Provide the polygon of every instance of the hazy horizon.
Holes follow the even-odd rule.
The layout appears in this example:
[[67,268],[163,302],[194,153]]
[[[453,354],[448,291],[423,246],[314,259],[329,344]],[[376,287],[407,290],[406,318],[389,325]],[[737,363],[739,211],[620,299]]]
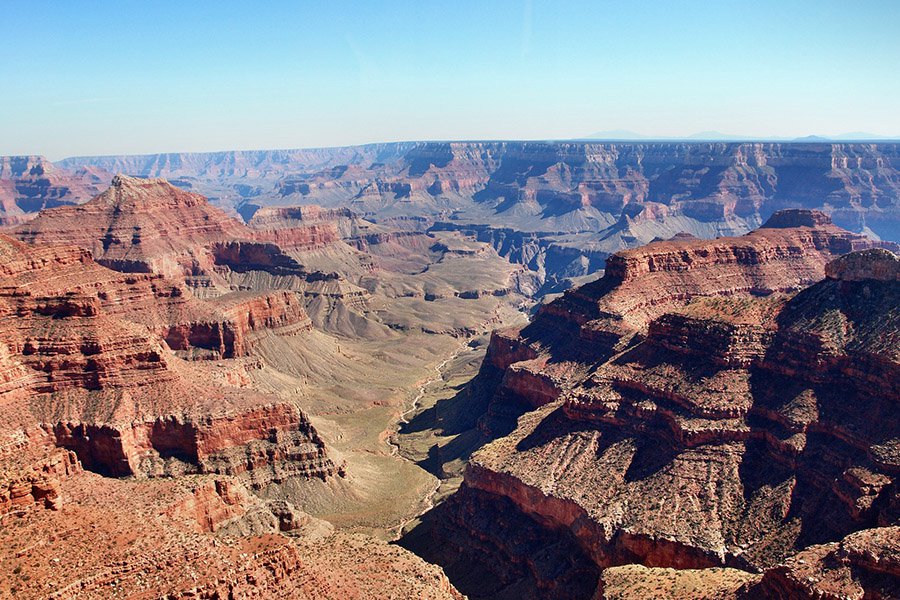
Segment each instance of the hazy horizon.
[[859,132],[892,138],[900,136],[900,2],[780,2],[769,0],[748,6],[718,2],[672,2],[649,10],[609,3],[577,2],[565,4],[519,1],[432,6],[396,1],[379,6],[276,2],[262,9],[237,3],[96,3],[88,10],[76,3],[52,2],[37,6],[11,5],[3,11],[8,32],[1,41],[6,89],[0,101],[0,155],[41,154],[55,161],[70,156],[328,147],[399,141],[583,139],[594,132],[633,131],[654,139],[688,137],[704,131],[750,139],[797,138]]

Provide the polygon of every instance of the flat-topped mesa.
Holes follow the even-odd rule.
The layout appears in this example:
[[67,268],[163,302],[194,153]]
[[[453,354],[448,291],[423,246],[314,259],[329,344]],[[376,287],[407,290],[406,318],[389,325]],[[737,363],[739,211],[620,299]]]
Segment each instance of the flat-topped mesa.
[[311,250],[331,245],[341,240],[345,240],[380,230],[377,226],[361,218],[348,208],[325,208],[315,205],[302,205],[281,207],[260,207],[247,223],[255,232],[257,239],[272,241],[289,250]]
[[[653,243],[643,247],[619,252],[609,258],[604,278],[569,293],[572,297],[597,306],[599,313],[617,315],[632,326],[642,329],[670,306],[681,304],[693,297],[749,293],[757,295],[794,291],[823,278],[826,264],[836,257],[857,250],[887,245],[839,228],[831,224],[827,216],[816,211],[786,210],[772,218],[781,226],[759,229],[739,237],[728,237],[711,240],[680,240]],[[561,304],[572,304],[563,297]],[[552,311],[553,303],[546,310]]]
[[[687,239],[683,238],[651,243],[640,248],[621,251],[609,257],[604,278],[619,283],[631,282],[657,273],[683,273],[734,265],[748,271],[748,276],[753,276],[752,270],[762,268],[773,262],[801,261],[813,254],[837,255],[879,244],[863,236],[835,227],[828,216],[817,211],[791,209],[777,212],[763,227],[744,236],[719,238],[712,240]],[[820,277],[818,269],[815,274]]]
[[271,228],[284,228],[315,223],[325,221],[335,221],[341,219],[353,219],[358,217],[350,208],[326,208],[316,205],[302,205],[300,206],[274,207],[261,207],[255,211],[248,223],[251,227],[262,229]]
[[262,230],[254,232],[254,239],[265,242],[271,242],[285,249],[292,249],[307,250],[321,248],[340,241],[341,235],[337,224],[329,222],[321,222],[314,224],[295,227],[275,228],[267,230]]
[[832,218],[820,210],[806,209],[786,209],[777,211],[761,226],[761,229],[778,229],[800,227],[819,227],[832,224]]
[[845,281],[865,281],[869,280],[890,282],[895,281],[900,281],[900,257],[883,248],[875,248],[853,253],[841,257],[826,265],[826,276],[830,279]]

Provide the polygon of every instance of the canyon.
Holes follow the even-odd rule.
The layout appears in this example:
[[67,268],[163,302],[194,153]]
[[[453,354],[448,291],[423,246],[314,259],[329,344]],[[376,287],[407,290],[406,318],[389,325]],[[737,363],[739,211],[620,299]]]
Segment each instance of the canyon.
[[[118,175],[107,190],[83,204],[54,207],[0,234],[3,324],[0,339],[3,362],[0,503],[4,537],[3,586],[13,597],[33,597],[48,589],[54,597],[245,595],[308,597],[460,597],[441,571],[406,551],[385,543],[397,523],[421,511],[421,493],[434,479],[393,454],[383,436],[406,403],[405,391],[461,338],[514,318],[524,297],[515,290],[520,269],[499,257],[490,247],[450,233],[438,237],[392,234],[349,214],[305,209],[245,225],[208,204],[206,199],[165,182]],[[83,536],[53,532],[84,532],[112,542],[100,549],[92,549]],[[43,547],[49,543],[56,557],[48,565]],[[476,257],[468,273],[457,264]],[[373,569],[368,575],[357,570],[360,561]],[[365,435],[346,439],[355,426]],[[418,339],[414,353],[404,347]]]
[[53,163],[35,156],[0,160],[0,415],[0,597],[573,598],[888,598],[900,596],[900,457],[900,354],[900,216],[897,144],[487,142],[407,143],[327,149],[75,158]]
[[[7,223],[24,222],[45,206],[84,202],[94,195],[84,192],[86,175],[105,185],[118,172],[146,178],[165,177],[178,187],[206,195],[214,205],[249,222],[259,208],[312,204],[351,211],[368,220],[402,222],[409,227],[460,231],[492,244],[503,257],[528,267],[543,286],[542,293],[559,292],[602,270],[605,258],[617,251],[684,232],[703,238],[743,234],[761,225],[773,212],[790,207],[824,210],[841,227],[873,237],[896,241],[900,191],[897,143],[675,142],[406,142],[319,149],[163,154],[132,156],[74,157],[51,163],[37,156],[5,159],[16,166],[0,172]],[[65,178],[63,183],[35,185],[34,165]]]
[[[543,306],[527,327],[494,332],[480,376],[497,386],[479,425],[492,440],[470,456],[461,487],[403,543],[444,568],[462,591],[473,597],[607,597],[606,587],[629,588],[633,598],[666,587],[689,571],[697,586],[694,597],[894,597],[900,590],[900,572],[895,569],[898,512],[897,484],[898,280],[900,258],[880,244],[835,227],[823,213],[788,211],[774,214],[763,227],[743,237],[659,242],[611,256],[603,277]],[[627,565],[639,565],[648,570],[622,574]],[[840,550],[842,544],[859,548],[856,554]]]

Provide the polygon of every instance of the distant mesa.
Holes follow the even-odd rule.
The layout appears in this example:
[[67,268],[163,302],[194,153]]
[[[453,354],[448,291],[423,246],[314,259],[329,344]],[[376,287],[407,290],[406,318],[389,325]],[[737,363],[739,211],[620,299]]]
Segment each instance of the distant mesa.
[[832,221],[830,216],[818,210],[804,209],[788,209],[775,212],[762,226],[763,229],[776,229],[800,227],[817,227],[825,225],[831,225]]

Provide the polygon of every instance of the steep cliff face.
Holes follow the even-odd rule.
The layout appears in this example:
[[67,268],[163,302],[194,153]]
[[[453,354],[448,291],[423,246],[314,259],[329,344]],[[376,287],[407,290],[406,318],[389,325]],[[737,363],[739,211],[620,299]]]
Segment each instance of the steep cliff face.
[[[118,273],[96,265],[86,251],[69,247],[33,247],[3,236],[0,240],[1,315],[0,335],[5,381],[0,402],[4,408],[3,439],[13,443],[23,432],[40,424],[47,434],[34,442],[39,446],[56,445],[73,451],[84,467],[108,475],[159,475],[191,472],[241,475],[257,486],[291,477],[328,477],[338,470],[326,455],[324,443],[304,415],[294,407],[261,394],[211,384],[205,371],[182,362],[169,348],[192,354],[209,351],[219,358],[246,354],[255,334],[267,330],[284,336],[308,331],[310,322],[294,293],[240,294],[224,297],[209,305],[192,298],[188,292],[156,275]],[[222,336],[215,339],[197,339],[213,325]]]
[[15,277],[18,291],[8,294],[18,303],[17,314],[24,316],[34,313],[44,316],[52,314],[102,314],[145,327],[162,339],[183,358],[233,358],[248,354],[255,333],[263,329],[273,330],[282,335],[297,334],[309,330],[309,320],[297,296],[288,292],[230,293],[208,302],[197,299],[185,284],[154,274],[119,273],[96,265],[86,251],[69,247],[24,246],[3,236],[2,241],[5,274]]
[[74,451],[86,468],[110,476],[169,476],[196,473],[209,473],[242,477],[254,488],[260,488],[270,483],[279,483],[293,477],[325,479],[338,473],[338,469],[327,456],[324,443],[306,417],[295,408],[285,404],[260,405],[256,402],[249,402],[247,407],[211,415],[185,416],[181,414],[161,416],[152,421],[103,424],[61,421],[51,428],[57,445]]
[[544,346],[554,354],[554,363],[572,359],[602,359],[624,346],[638,333],[645,332],[650,321],[674,307],[683,305],[697,296],[767,295],[797,290],[821,279],[825,274],[825,264],[839,255],[856,250],[883,245],[896,250],[896,244],[877,242],[835,227],[824,214],[816,212],[786,211],[775,215],[761,228],[744,236],[711,240],[685,239],[652,243],[641,248],[623,251],[608,258],[604,277],[583,286],[542,307],[534,322],[520,331],[495,333],[489,357],[497,366],[510,363],[502,354],[510,352],[527,352],[520,346],[535,346],[530,352],[536,357]]
[[[336,214],[346,210],[393,229],[402,219],[420,219],[439,230],[454,230],[476,235],[514,263],[526,265],[537,280],[539,294],[559,292],[584,282],[585,277],[602,269],[604,259],[617,251],[685,233],[704,239],[740,235],[759,226],[776,211],[787,208],[819,209],[831,215],[835,222],[848,230],[888,240],[900,240],[898,144],[746,143],[437,142],[392,144],[304,151],[80,158],[62,162],[68,167],[88,166],[153,177],[177,177],[179,185],[207,194],[220,206],[237,212],[281,246],[302,248],[331,243],[334,224],[343,239],[374,233],[358,218]],[[306,205],[325,205],[324,211]],[[328,219],[318,218],[335,210]]]
[[[897,444],[900,428],[895,409],[900,398],[900,299],[896,276],[898,259],[886,249],[872,249],[834,257],[868,243],[825,223],[821,215],[779,215],[769,227],[742,238],[661,243],[616,255],[604,278],[546,306],[522,333],[495,333],[486,363],[504,373],[496,403],[518,402],[529,409],[509,434],[480,449],[472,458],[461,489],[443,508],[450,523],[438,537],[447,545],[434,558],[442,562],[502,560],[491,576],[505,584],[529,580],[538,591],[566,581],[553,597],[584,597],[576,582],[599,581],[599,570],[629,563],[676,569],[731,567],[761,573],[810,545],[833,543],[854,532],[898,522]],[[552,532],[571,541],[567,549],[542,550],[522,537],[525,531]],[[586,560],[595,570],[581,578]],[[852,584],[870,589],[864,576]],[[474,511],[483,518],[465,518]]]
[[15,231],[18,238],[29,243],[74,245],[89,250],[96,260],[119,270],[159,273],[174,277],[189,274],[196,268],[209,268],[211,260],[203,253],[207,246],[226,239],[250,239],[250,234],[243,226],[210,206],[202,196],[183,191],[159,179],[142,180],[119,175],[114,179],[109,189],[84,205],[45,211],[37,219]]
[[285,173],[298,170],[321,169],[353,164],[380,162],[384,163],[392,161],[414,147],[416,143],[398,143],[394,144],[375,144],[334,148],[249,151],[231,151],[208,153],[173,153],[132,156],[78,157],[63,160],[59,164],[65,167],[87,164],[101,166],[112,173],[126,173],[143,177],[182,178],[205,178],[228,177],[244,178],[271,177],[277,178]]
[[428,231],[457,231],[473,237],[481,242],[490,243],[498,253],[512,263],[525,265],[530,270],[536,273],[542,284],[541,293],[561,291],[569,286],[569,281],[575,278],[587,276],[602,269],[605,260],[609,255],[608,251],[594,245],[591,241],[578,236],[568,238],[554,233],[523,231],[501,226],[463,224],[447,221],[438,221]]
[[336,236],[333,228],[321,225],[292,230],[254,231],[210,205],[203,196],[181,190],[160,179],[137,179],[118,175],[107,191],[83,205],[61,207],[43,212],[32,221],[14,230],[16,237],[29,243],[41,245],[70,245],[87,249],[98,263],[119,271],[137,273],[152,273],[183,281],[210,297],[231,290],[229,273],[259,271],[276,276],[297,278],[302,281],[309,274],[297,261],[286,254],[276,242],[283,243],[288,247],[309,249],[333,242]]
[[36,506],[60,511],[64,503],[62,490],[65,480],[81,472],[82,468],[74,452],[54,448],[26,465],[22,465],[22,456],[14,457],[4,453],[2,457],[4,461],[4,468],[0,476],[0,516],[17,511],[25,511]]

